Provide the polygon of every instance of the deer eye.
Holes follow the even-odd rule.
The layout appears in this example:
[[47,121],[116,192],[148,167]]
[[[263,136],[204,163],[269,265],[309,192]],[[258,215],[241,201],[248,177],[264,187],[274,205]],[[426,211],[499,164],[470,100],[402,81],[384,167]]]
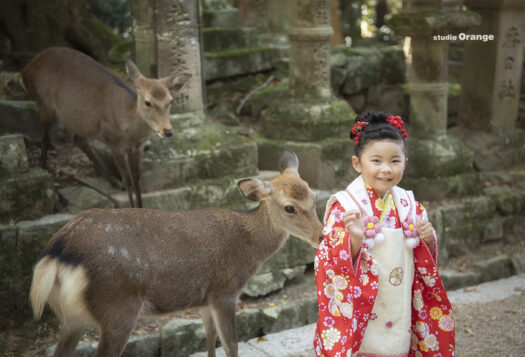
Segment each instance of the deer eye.
[[145,105],[148,107],[151,107],[151,102],[147,101],[145,101]]
[[285,206],[284,208],[286,212],[290,214],[295,213],[295,210],[293,206]]

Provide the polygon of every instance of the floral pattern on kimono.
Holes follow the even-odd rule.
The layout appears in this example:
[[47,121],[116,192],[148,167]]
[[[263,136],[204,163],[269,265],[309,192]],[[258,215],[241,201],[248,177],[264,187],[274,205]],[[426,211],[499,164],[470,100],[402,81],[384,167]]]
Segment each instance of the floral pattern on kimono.
[[[378,265],[366,244],[362,246],[356,262],[352,262],[351,251],[351,240],[343,221],[344,207],[337,201],[331,206],[325,222],[324,238],[317,251],[314,265],[316,276],[319,313],[314,343],[316,356],[359,357],[359,349],[369,320],[377,318],[372,312],[378,289]],[[437,238],[434,231],[434,256],[423,241],[414,250],[414,259],[415,269],[412,288],[411,347],[406,356],[423,357],[437,357],[454,356],[455,342],[454,315],[437,270]],[[401,228],[401,222],[391,194],[387,197],[392,200],[388,205],[377,194],[370,186],[366,185],[367,191],[374,215],[379,217],[387,205],[387,211],[384,216],[383,226],[389,228]],[[427,213],[423,206],[416,201],[416,219],[428,221]],[[410,203],[402,197],[399,202],[403,205]],[[369,204],[364,199],[362,204]]]

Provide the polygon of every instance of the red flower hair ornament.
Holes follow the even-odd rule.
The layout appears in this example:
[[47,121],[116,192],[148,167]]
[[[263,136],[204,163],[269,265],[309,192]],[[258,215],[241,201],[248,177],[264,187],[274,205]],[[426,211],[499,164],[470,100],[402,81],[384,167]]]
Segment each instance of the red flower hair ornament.
[[[400,116],[396,116],[391,115],[387,117],[386,121],[401,131],[403,137],[407,137],[408,136],[406,131],[403,127],[404,123]],[[359,146],[359,138],[364,127],[370,124],[367,122],[361,122],[357,121],[353,126],[351,131],[354,136],[354,140],[355,146]]]
[[398,116],[395,116],[391,115],[385,120],[388,122],[398,129],[401,130],[403,137],[407,137],[408,136],[406,130],[402,128],[404,124],[403,120]]
[[354,139],[355,146],[359,146],[359,138],[361,134],[362,129],[370,123],[366,122],[358,122],[360,121],[356,122],[352,128],[351,132],[355,135]]

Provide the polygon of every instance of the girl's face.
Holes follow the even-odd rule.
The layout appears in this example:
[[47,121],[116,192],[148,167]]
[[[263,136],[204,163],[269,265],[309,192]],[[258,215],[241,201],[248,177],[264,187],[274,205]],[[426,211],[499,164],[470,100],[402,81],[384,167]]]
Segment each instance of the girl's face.
[[354,168],[357,172],[361,173],[364,179],[376,192],[381,197],[393,187],[399,183],[402,179],[407,160],[404,151],[402,142],[388,139],[382,140],[373,140],[367,143],[361,152],[360,157],[352,156],[352,163]]

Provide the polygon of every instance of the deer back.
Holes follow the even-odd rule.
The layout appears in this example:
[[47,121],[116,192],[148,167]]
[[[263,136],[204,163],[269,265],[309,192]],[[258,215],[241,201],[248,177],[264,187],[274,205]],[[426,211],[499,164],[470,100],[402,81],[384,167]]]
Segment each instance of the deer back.
[[152,130],[164,136],[171,135],[172,126],[169,120],[169,113],[171,98],[169,87],[180,87],[188,77],[177,76],[158,80],[143,77],[132,62],[128,62],[127,67],[132,84],[119,78],[100,64],[84,54],[72,49],[55,47],[47,49],[38,54],[22,71],[24,83],[30,95],[37,103],[41,112],[41,119],[45,122],[59,118],[71,132],[82,137],[97,139],[108,144],[118,142],[129,141],[128,146],[137,141],[145,141]]

